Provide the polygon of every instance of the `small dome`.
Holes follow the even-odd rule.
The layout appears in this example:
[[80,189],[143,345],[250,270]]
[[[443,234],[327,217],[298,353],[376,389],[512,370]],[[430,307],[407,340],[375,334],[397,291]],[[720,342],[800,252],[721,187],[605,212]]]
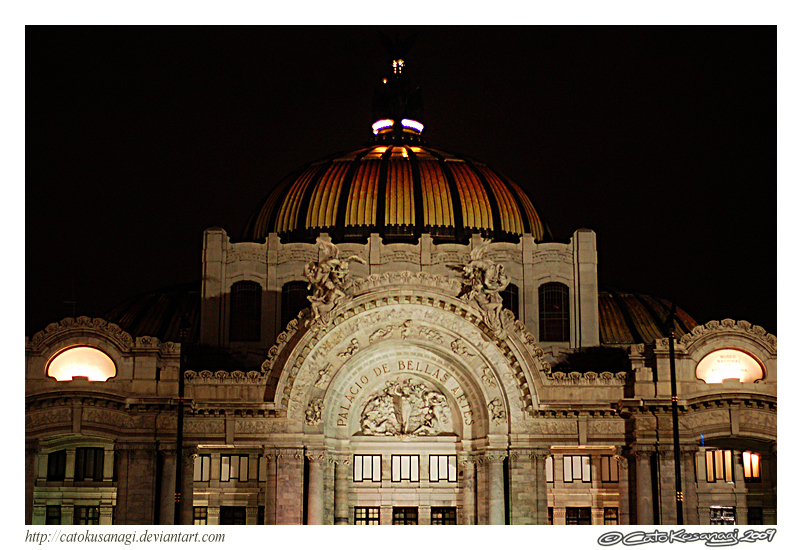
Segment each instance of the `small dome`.
[[268,196],[251,217],[243,234],[243,240],[262,242],[271,231],[279,234],[284,242],[311,241],[321,232],[328,232],[335,241],[362,240],[372,233],[379,233],[387,242],[412,240],[427,232],[438,241],[462,241],[475,232],[498,241],[515,241],[523,234],[531,233],[538,242],[552,239],[549,230],[529,198],[517,184],[483,163],[450,154],[425,145],[414,132],[392,136],[378,135],[370,146],[307,165],[286,178]]
[[[656,340],[670,336],[663,325],[670,315],[671,303],[666,300],[654,298],[646,295],[599,289],[599,317],[600,339],[602,345],[625,345],[641,343],[651,344]],[[675,337],[679,338],[691,331],[699,324],[683,310],[677,307],[674,322]]]

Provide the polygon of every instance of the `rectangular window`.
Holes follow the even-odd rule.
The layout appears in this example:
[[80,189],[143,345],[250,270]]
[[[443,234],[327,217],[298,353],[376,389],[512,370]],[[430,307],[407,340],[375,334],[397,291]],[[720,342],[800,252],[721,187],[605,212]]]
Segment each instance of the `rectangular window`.
[[74,506],[74,512],[73,525],[99,525],[99,506]]
[[545,460],[545,465],[546,483],[554,483],[554,461],[553,456],[547,456]]
[[746,450],[743,454],[744,480],[748,482],[760,482],[761,474],[760,455]]
[[717,449],[706,451],[707,482],[715,482],[721,480],[728,482],[733,482],[732,471],[732,450],[724,450]]
[[710,508],[710,525],[735,525],[735,507],[729,507],[715,506]]
[[619,482],[618,462],[614,456],[610,455],[601,455],[601,469],[600,473],[602,482]]
[[208,525],[208,511],[207,507],[193,507],[193,525]]
[[751,506],[747,508],[747,525],[763,525],[763,511],[762,507],[755,507]]
[[258,481],[267,481],[267,460],[265,456],[260,456],[258,466]]
[[244,482],[248,481],[248,455],[221,455],[220,482],[235,481],[240,481]]
[[418,525],[418,507],[393,507],[393,525]]
[[381,455],[354,455],[354,475],[353,480],[356,482],[368,481],[381,482]]
[[210,473],[211,455],[206,454],[204,455],[199,455],[195,457],[194,466],[194,481],[210,481]]
[[420,467],[419,460],[419,455],[391,455],[391,480],[394,482],[406,481],[419,482],[419,471]]
[[563,457],[563,475],[565,483],[570,483],[574,481],[591,482],[590,456],[584,455],[568,455]]
[[103,481],[103,465],[104,451],[102,448],[88,447],[80,447],[76,449],[75,474],[74,481]]
[[64,481],[66,470],[66,451],[64,450],[48,453],[48,460],[47,481]]
[[47,505],[46,508],[45,525],[61,525],[61,505]]
[[260,525],[264,525],[265,523],[265,506],[258,506],[257,509],[257,524]]
[[566,525],[591,525],[591,507],[566,507]]
[[456,525],[456,507],[431,507],[431,525]]
[[355,507],[354,525],[380,525],[380,507]]
[[453,482],[457,482],[457,459],[456,455],[429,455],[429,482],[438,482],[442,481]]
[[619,521],[618,514],[618,507],[604,507],[604,525],[618,525]]
[[547,510],[547,521],[548,525],[552,525],[554,524],[553,513],[553,507],[548,507]]
[[246,525],[246,506],[220,506],[220,525]]

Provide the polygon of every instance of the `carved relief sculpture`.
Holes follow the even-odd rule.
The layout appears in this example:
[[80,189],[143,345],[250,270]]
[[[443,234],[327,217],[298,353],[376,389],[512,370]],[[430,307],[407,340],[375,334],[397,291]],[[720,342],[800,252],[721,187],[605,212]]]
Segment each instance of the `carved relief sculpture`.
[[465,301],[478,307],[482,312],[485,323],[497,334],[503,333],[502,319],[500,313],[503,306],[500,293],[508,286],[510,279],[505,273],[504,266],[484,258],[491,240],[485,239],[481,245],[471,251],[469,263],[461,268],[463,276],[463,288],[459,296]]
[[345,259],[339,259],[339,250],[336,245],[323,241],[319,236],[316,242],[321,253],[321,259],[317,261],[309,261],[304,268],[304,276],[309,282],[308,287],[313,293],[308,298],[311,303],[312,313],[312,318],[307,321],[307,326],[317,321],[327,323],[330,319],[330,313],[342,300],[350,295],[351,291],[348,271],[350,261],[356,261],[365,265],[366,261],[354,254]]
[[383,389],[367,401],[360,418],[361,435],[414,436],[436,435],[453,433],[453,426],[447,400],[444,395],[424,382],[414,382],[409,378],[402,380],[388,381]]
[[305,413],[306,420],[306,424],[311,426],[320,424],[321,420],[323,404],[323,400],[320,398],[314,398],[310,400],[310,401]]

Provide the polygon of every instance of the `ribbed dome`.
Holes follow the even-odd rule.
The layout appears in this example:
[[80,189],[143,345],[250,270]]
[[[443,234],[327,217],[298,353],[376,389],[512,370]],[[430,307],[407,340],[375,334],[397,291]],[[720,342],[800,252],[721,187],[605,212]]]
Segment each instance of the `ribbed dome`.
[[480,233],[497,241],[515,241],[521,234],[532,233],[537,241],[550,240],[550,233],[531,201],[518,185],[484,164],[428,147],[420,143],[404,144],[393,138],[388,144],[380,143],[310,164],[295,172],[279,184],[252,215],[243,234],[243,240],[262,242],[270,232],[277,232],[285,242],[296,240],[310,241],[321,231],[327,232],[337,241],[363,239],[371,233],[379,233],[388,241],[405,241],[429,232],[436,239],[461,241],[473,233]]

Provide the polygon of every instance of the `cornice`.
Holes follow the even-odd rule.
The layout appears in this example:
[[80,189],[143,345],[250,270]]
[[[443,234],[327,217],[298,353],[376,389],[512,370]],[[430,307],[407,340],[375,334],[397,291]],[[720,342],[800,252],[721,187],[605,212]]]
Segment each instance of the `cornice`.
[[[686,334],[679,339],[679,343],[686,349],[690,349],[697,346],[703,341],[713,336],[720,335],[724,335],[739,334],[747,336],[761,343],[772,353],[776,353],[777,349],[777,337],[769,333],[764,329],[758,325],[754,325],[744,320],[738,321],[731,319],[725,319],[721,321],[711,321],[705,324],[694,327],[690,333]],[[668,339],[662,339],[657,341],[659,350],[664,346],[666,350],[668,346]]]

